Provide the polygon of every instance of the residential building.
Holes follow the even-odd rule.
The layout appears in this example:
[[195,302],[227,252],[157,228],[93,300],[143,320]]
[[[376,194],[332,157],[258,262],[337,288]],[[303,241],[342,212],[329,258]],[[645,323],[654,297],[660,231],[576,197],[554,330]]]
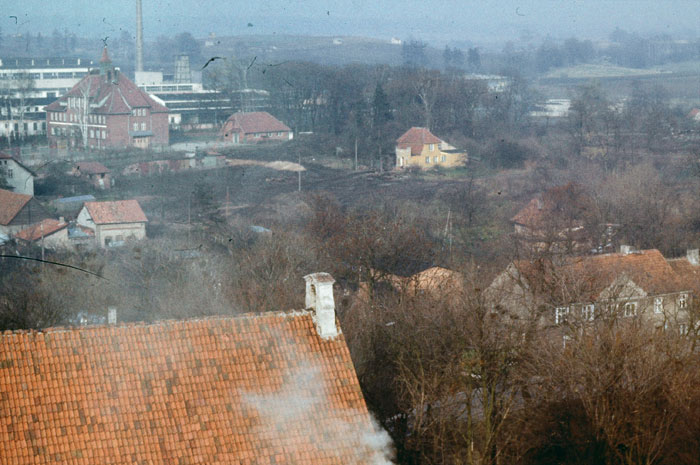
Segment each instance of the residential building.
[[86,202],[78,215],[77,224],[94,231],[96,243],[100,247],[110,247],[122,245],[128,239],[140,240],[146,238],[146,228],[147,218],[136,200],[123,200],[119,201]]
[[220,135],[224,141],[236,144],[252,143],[275,140],[280,141],[289,140],[293,139],[293,133],[290,128],[267,112],[237,112],[230,116],[223,126],[220,131]]
[[112,180],[110,174],[112,172],[101,163],[91,161],[89,162],[79,162],[74,165],[71,174],[74,176],[84,178],[97,189],[109,189],[112,185]]
[[6,331],[0,335],[0,447],[5,463],[16,465],[57,462],[85,465],[97,463],[208,464],[301,464],[316,465],[390,463],[391,458],[385,455],[389,436],[374,426],[360,388],[347,345],[336,321],[332,278],[324,272],[306,276],[306,310],[151,323],[117,324],[117,309],[106,312],[111,325],[50,328],[39,331]]
[[105,46],[98,70],[92,70],[67,93],[46,107],[49,147],[63,149],[70,147],[95,148],[99,149],[135,147],[144,149],[156,146],[167,146],[169,142],[168,121],[168,109],[139,88],[113,65]]
[[15,193],[25,194],[30,196],[34,196],[34,178],[36,175],[33,171],[7,153],[0,151],[0,177],[7,187]]
[[495,309],[517,318],[532,318],[545,328],[573,322],[582,323],[601,318],[619,317],[620,319],[640,317],[658,327],[687,324],[689,310],[693,300],[694,289],[687,277],[678,275],[672,266],[657,249],[635,250],[628,246],[621,246],[621,252],[580,257],[569,257],[558,259],[519,260],[512,263],[496,277],[485,293]]
[[432,168],[437,166],[444,167],[454,167],[463,166],[468,160],[466,151],[459,150],[432,134],[427,128],[419,127],[412,127],[401,136],[397,141],[396,150],[396,168],[401,169],[412,167],[417,167],[423,169]]
[[10,141],[20,139],[25,136],[46,135],[46,117],[45,106],[49,104],[72,88],[80,79],[87,75],[89,68],[94,62],[81,58],[52,57],[48,58],[0,58],[0,119],[0,138],[6,138]]
[[62,217],[58,220],[49,218],[28,227],[14,234],[15,240],[25,245],[36,244],[49,249],[53,249],[66,248],[70,246],[68,224]]
[[50,217],[48,212],[33,196],[24,194],[17,193],[4,189],[0,189],[0,233],[11,235],[31,225]]

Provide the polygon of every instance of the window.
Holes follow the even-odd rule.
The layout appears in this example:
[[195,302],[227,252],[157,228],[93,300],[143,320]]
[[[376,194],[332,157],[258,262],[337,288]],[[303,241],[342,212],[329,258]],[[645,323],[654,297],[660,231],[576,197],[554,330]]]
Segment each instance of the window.
[[446,156],[444,155],[442,155],[441,160],[442,162],[446,162]]
[[94,130],[90,129],[89,132],[89,136],[90,138],[94,138]]
[[569,307],[556,307],[555,310],[555,324],[561,324],[565,322],[566,322],[569,312]]
[[13,178],[13,169],[9,168],[8,168],[6,172],[8,178]]
[[123,235],[117,235],[116,237],[116,241],[122,242],[123,240],[124,242],[124,238]]
[[595,308],[594,304],[588,304],[583,306],[581,310],[581,315],[584,321],[590,321],[594,320],[595,316]]
[[687,307],[687,302],[688,298],[687,294],[683,293],[684,294],[680,294],[678,298],[678,308],[681,309],[686,309]]
[[102,139],[106,139],[106,131],[101,131]]
[[687,335],[688,333],[688,325],[686,324],[679,324],[679,331],[680,335]]
[[637,311],[637,303],[635,302],[626,302],[624,306],[624,316],[627,317],[631,317],[636,315]]
[[435,156],[433,159],[434,163],[438,163],[438,156]]
[[654,299],[654,303],[653,310],[654,308],[654,313],[658,314],[663,313],[663,297],[655,297]]
[[33,124],[33,130],[36,131],[37,129],[37,124],[35,121]]
[[112,237],[110,236],[106,236],[104,240],[105,247],[110,245],[112,241]]
[[138,123],[134,122],[136,123],[133,123],[133,130],[136,131],[138,130]]
[[434,149],[435,145],[433,144],[429,144],[429,151],[434,151]]
[[141,130],[144,131],[146,130],[146,124],[147,123],[143,122],[141,124]]
[[430,158],[428,155],[425,159],[425,163],[428,164],[430,164]]

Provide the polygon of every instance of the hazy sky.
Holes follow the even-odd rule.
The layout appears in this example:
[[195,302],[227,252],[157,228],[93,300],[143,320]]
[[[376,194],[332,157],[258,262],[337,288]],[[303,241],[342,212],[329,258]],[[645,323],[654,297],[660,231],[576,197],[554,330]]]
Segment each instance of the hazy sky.
[[[617,26],[632,32],[667,32],[674,36],[697,36],[699,31],[700,0],[524,0],[518,1],[462,0],[428,1],[400,0],[301,0],[222,1],[208,0],[143,0],[145,37],[150,39],[160,35],[188,31],[200,38],[213,31],[219,35],[258,34],[358,35],[384,38],[395,36],[402,38],[415,37],[439,46],[450,40],[480,43],[506,40],[520,37],[522,31],[529,30],[537,36],[604,38]],[[53,30],[66,28],[80,36],[118,36],[123,28],[133,34],[135,30],[135,0],[109,0],[98,2],[91,0],[0,0],[0,26],[5,35],[27,31],[49,35]]]

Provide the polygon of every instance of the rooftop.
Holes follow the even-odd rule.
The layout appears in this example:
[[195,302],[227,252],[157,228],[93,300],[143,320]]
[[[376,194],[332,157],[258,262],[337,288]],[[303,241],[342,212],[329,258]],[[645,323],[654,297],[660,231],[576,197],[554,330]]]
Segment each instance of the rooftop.
[[412,155],[420,154],[425,144],[439,144],[443,141],[431,133],[427,128],[421,127],[412,127],[397,139],[397,147],[404,149],[410,147]]
[[148,220],[141,208],[137,200],[123,200],[121,201],[85,202],[85,207],[90,215],[95,224],[126,223],[147,222]]
[[266,112],[237,112],[230,116],[222,129],[226,128],[228,123],[232,123],[234,129],[238,128],[245,133],[280,132],[285,132],[290,131],[290,128],[270,114]]
[[309,464],[380,463],[370,441],[375,434],[343,336],[323,340],[315,330],[312,312],[304,311],[145,324],[48,329],[44,331],[6,332],[0,335],[0,449],[5,463],[19,465],[54,462],[84,465],[99,463],[132,464],[136,463]]
[[44,219],[44,220],[20,231],[15,234],[15,238],[30,242],[39,240],[43,237],[48,236],[68,226],[67,222],[53,219]]
[[8,225],[17,215],[32,198],[32,196],[23,194],[15,193],[11,191],[3,189],[0,189],[0,225]]

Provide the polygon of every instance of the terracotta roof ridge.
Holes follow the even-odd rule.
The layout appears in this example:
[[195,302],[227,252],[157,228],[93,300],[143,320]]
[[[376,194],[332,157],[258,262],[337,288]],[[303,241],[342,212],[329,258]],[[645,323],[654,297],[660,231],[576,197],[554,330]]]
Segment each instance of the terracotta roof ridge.
[[299,317],[313,315],[313,311],[304,309],[302,310],[294,310],[267,312],[256,313],[254,312],[247,312],[235,315],[218,315],[180,319],[167,319],[150,322],[146,321],[126,322],[118,323],[113,325],[107,324],[103,324],[79,326],[58,326],[39,329],[30,329],[8,330],[0,332],[0,336],[40,334],[62,333],[87,329],[96,329],[109,328],[120,329],[136,327],[136,328],[159,327],[178,325],[184,325],[195,322],[239,320],[246,320],[264,317],[278,317],[282,318]]

